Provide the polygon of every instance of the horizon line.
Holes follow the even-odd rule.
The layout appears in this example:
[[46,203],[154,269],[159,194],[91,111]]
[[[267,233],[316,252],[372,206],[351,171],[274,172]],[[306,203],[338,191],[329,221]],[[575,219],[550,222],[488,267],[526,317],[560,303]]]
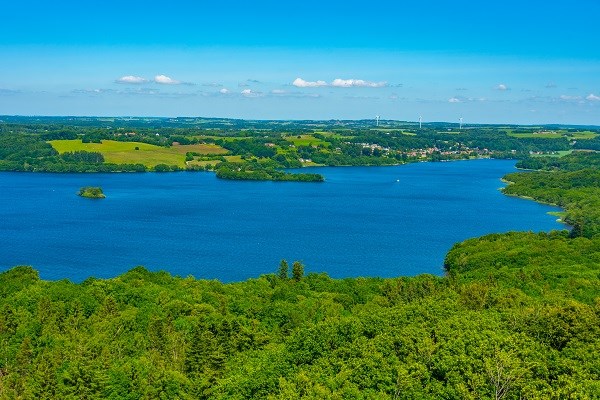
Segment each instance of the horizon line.
[[[333,121],[346,122],[375,121],[375,118],[339,119],[335,118],[325,119],[273,119],[263,118],[251,119],[245,118],[223,117],[191,116],[147,116],[125,115],[115,116],[103,115],[26,115],[16,114],[12,115],[7,114],[0,115],[0,119],[4,117],[13,118],[91,118],[142,119],[146,118],[155,119],[197,119],[220,120],[257,121],[297,122],[329,122]],[[490,126],[518,126],[525,127],[548,126],[587,127],[592,127],[600,129],[600,125],[590,124],[558,123],[546,123],[524,124],[512,123],[466,122],[462,121],[463,128],[468,127],[487,125]],[[391,122],[413,124],[419,124],[418,118],[414,121],[394,119],[381,119],[380,117],[379,122]],[[436,121],[422,122],[423,125],[434,124],[438,124],[459,125],[461,121],[457,120],[456,122],[448,121]],[[5,122],[0,120],[0,123]]]

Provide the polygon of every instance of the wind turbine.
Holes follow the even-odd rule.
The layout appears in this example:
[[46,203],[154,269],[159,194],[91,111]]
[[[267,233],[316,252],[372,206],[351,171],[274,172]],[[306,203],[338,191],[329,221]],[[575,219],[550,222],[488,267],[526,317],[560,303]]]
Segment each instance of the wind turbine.
[[376,124],[377,128],[379,126],[379,122],[380,116],[378,115],[376,115]]
[[463,120],[463,119],[461,116],[459,119],[459,129],[462,130]]
[[422,116],[419,116],[419,129],[423,128],[422,127]]

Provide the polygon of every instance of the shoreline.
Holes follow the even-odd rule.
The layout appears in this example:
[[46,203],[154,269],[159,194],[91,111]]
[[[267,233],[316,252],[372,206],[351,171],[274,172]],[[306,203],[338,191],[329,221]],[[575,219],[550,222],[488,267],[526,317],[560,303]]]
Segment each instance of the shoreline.
[[[540,202],[530,197],[524,196],[513,195],[502,192],[503,195],[505,195],[513,197],[521,197],[522,199],[535,201],[541,204],[552,205],[550,206],[555,206],[557,205]],[[232,282],[240,282],[244,281],[248,279],[254,279],[258,277],[259,276],[251,276],[246,279],[231,281]],[[507,183],[508,184],[513,183],[503,178],[505,177],[500,177],[499,179],[503,182]],[[555,229],[560,231],[561,230],[560,226],[555,228],[549,229],[548,230],[544,230],[544,232],[549,232]],[[456,244],[461,243],[463,240],[459,238],[452,245]],[[375,277],[377,276],[369,275],[360,275],[363,277]],[[470,168],[473,166],[470,166],[466,163],[464,163],[465,167],[462,168]],[[103,278],[99,278],[102,279],[110,279],[115,277],[119,275]],[[560,220],[559,223],[564,224],[568,226],[564,221]],[[455,160],[458,161],[475,161],[473,160]],[[437,167],[441,169],[443,169],[447,167],[441,166]],[[398,275],[401,276],[414,276],[412,275]],[[229,281],[220,281],[223,282],[228,282],[229,284]],[[494,161],[487,161],[488,162],[496,162]],[[509,166],[509,163],[504,164]],[[185,178],[188,179],[195,179],[193,178]],[[182,172],[188,172],[186,171],[179,171]],[[490,232],[490,234],[494,233],[495,232]],[[133,179],[138,179],[136,178],[130,178]],[[464,238],[464,239],[465,240],[469,238]],[[8,264],[6,267],[9,268]],[[206,279],[204,278],[199,278],[202,279]],[[343,278],[338,278],[341,279],[345,279]],[[503,160],[499,160],[497,161],[501,161]],[[486,162],[486,161],[482,161],[482,162]],[[74,178],[72,179],[76,179],[78,178]],[[168,269],[167,272],[169,272]],[[360,167],[363,168],[365,167]],[[62,279],[64,278],[59,278]]]
[[[504,192],[505,187],[499,189],[504,196],[513,197],[536,202],[540,204],[547,205],[559,208],[563,211],[553,211],[547,212],[547,214],[559,217],[556,221],[572,229],[572,226],[562,219],[561,215],[554,215],[562,212],[566,217],[567,210],[559,205],[557,204],[538,200],[530,196],[506,193]],[[507,180],[504,177],[499,179],[508,185],[514,184],[514,182]]]
[[[215,169],[210,170],[189,168],[180,168],[176,170],[158,171],[146,167],[146,170],[123,170],[103,171],[99,170],[95,171],[59,171],[37,170],[18,170],[0,169],[0,172],[13,173],[30,173],[53,174],[80,174],[84,175],[93,174],[118,174],[122,173],[129,174],[157,173],[198,172],[209,172],[216,173]],[[337,165],[315,164],[303,165],[297,168],[283,168],[280,170],[298,170],[306,168],[316,168],[329,167],[333,168],[342,167],[391,167],[417,163],[438,162],[454,162],[480,160],[485,159],[508,160],[520,160],[517,158],[496,158],[492,156],[479,156],[477,157],[454,159],[430,160],[432,159],[413,160],[402,162],[376,165],[374,164],[351,164]]]

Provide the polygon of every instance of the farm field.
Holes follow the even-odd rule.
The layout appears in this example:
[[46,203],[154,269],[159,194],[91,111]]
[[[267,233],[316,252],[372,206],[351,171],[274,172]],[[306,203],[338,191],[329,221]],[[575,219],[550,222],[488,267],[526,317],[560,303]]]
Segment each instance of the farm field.
[[591,131],[574,132],[562,131],[543,131],[541,132],[519,133],[508,132],[508,135],[512,137],[519,138],[542,138],[553,139],[563,137],[563,136],[570,139],[579,140],[593,139],[599,135]]
[[535,154],[531,156],[533,157],[562,157],[573,153],[573,150],[567,150],[563,151],[559,151],[553,152],[556,154]]
[[290,136],[284,138],[291,142],[296,146],[312,146],[310,145],[319,146],[317,145],[329,146],[329,143],[317,138],[312,135],[302,134],[304,135]]
[[371,131],[387,133],[394,132],[398,132],[404,135],[412,136],[416,136],[416,133],[411,132],[397,129],[395,128],[374,128],[376,129],[371,129]]
[[241,156],[237,155],[234,155],[230,156],[225,156],[224,158],[229,162],[243,162],[243,160]]
[[106,162],[120,164],[142,164],[151,168],[159,164],[176,165],[180,167],[185,167],[185,156],[187,152],[195,152],[201,154],[213,155],[226,154],[228,151],[217,145],[211,144],[177,145],[168,148],[139,142],[123,142],[108,140],[103,140],[102,143],[84,143],[80,140],[56,140],[48,142],[60,153],[79,151],[100,152],[104,157]]
[[597,133],[590,131],[585,131],[581,132],[577,132],[570,134],[570,137],[574,139],[593,139],[597,137],[598,135]]
[[225,142],[232,142],[238,140],[248,140],[249,138],[250,137],[242,136],[244,137],[236,136],[226,136],[206,135],[199,135],[197,136],[192,136],[192,138],[195,138],[203,140],[204,139],[208,139],[221,140]]

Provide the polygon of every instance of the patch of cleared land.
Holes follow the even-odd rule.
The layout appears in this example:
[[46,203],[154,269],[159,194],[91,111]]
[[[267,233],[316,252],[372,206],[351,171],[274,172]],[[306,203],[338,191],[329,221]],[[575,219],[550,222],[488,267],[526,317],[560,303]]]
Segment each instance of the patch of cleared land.
[[142,164],[151,168],[159,164],[176,165],[180,167],[185,167],[185,154],[188,152],[195,152],[201,154],[213,155],[218,154],[226,154],[227,150],[219,146],[212,144],[180,145],[176,145],[169,148],[138,142],[123,142],[107,140],[103,140],[102,143],[84,143],[80,140],[57,140],[48,142],[60,153],[79,151],[100,152],[104,157],[106,162],[120,164]]
[[230,142],[238,140],[247,140],[251,138],[249,137],[228,136],[203,135],[198,135],[200,136],[193,136],[193,137],[201,140],[206,139],[222,140],[226,142]]
[[573,132],[563,131],[539,131],[541,132],[521,133],[515,133],[509,132],[509,136],[520,138],[555,138],[566,137],[570,139],[578,140],[592,139],[598,136],[598,134],[594,132],[590,131]]
[[517,138],[548,138],[553,139],[562,137],[565,134],[561,133],[549,132],[546,132],[542,133],[511,133],[508,135]]
[[438,134],[448,134],[457,135],[461,133],[461,130],[457,129],[449,129],[451,130],[441,131],[437,131]]
[[229,162],[242,162],[243,160],[241,156],[239,155],[234,155],[230,156],[225,156],[224,158]]
[[574,139],[593,139],[598,136],[598,133],[597,133],[590,131],[584,131],[580,132],[575,132],[570,134],[570,137]]
[[327,137],[339,139],[349,138],[353,138],[355,136],[344,136],[340,134],[331,132],[321,131],[317,131],[313,132],[316,134],[320,134]]
[[189,166],[196,166],[207,167],[205,166],[210,165],[214,166],[220,162],[221,161],[215,160],[192,160],[194,161],[190,161],[186,162],[186,165]]
[[328,146],[329,143],[310,135],[303,134],[305,135],[289,136],[285,137],[286,140],[292,142],[296,146],[309,146],[313,145],[316,146],[321,145]]
[[563,157],[563,156],[571,154],[573,151],[574,150],[565,150],[563,151],[556,151],[555,154],[536,154],[532,156],[534,157]]
[[373,131],[386,133],[390,133],[392,132],[396,133],[400,133],[404,135],[412,136],[416,136],[416,133],[411,132],[407,131],[404,131],[400,129],[388,128],[374,128],[370,130]]

